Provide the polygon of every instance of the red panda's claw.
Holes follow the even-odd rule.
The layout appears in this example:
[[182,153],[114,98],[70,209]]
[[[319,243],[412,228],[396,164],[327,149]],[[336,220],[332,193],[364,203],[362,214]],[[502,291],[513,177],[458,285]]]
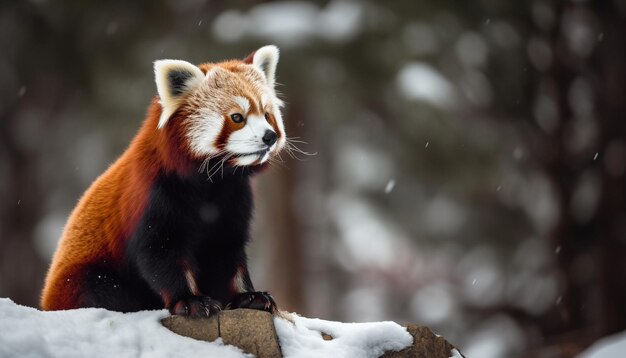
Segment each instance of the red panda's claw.
[[277,306],[273,298],[270,293],[264,292],[247,292],[237,295],[226,307],[226,309],[230,309],[243,308],[253,309],[265,311],[272,313],[277,312]]
[[173,315],[188,316],[189,314],[189,305],[183,300],[177,302],[174,306],[170,308],[170,313]]
[[169,311],[174,315],[187,316],[193,318],[211,317],[223,309],[220,302],[207,296],[199,297],[194,296],[189,298],[178,301]]

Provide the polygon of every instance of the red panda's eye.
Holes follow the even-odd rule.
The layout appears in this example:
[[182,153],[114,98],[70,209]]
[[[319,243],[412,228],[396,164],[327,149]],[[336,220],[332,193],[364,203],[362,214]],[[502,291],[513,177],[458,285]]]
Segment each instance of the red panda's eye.
[[270,122],[269,121],[269,113],[267,112],[265,112],[265,116],[264,114],[266,121]]
[[235,113],[230,116],[234,123],[240,123],[244,121],[244,119],[243,115],[239,113]]

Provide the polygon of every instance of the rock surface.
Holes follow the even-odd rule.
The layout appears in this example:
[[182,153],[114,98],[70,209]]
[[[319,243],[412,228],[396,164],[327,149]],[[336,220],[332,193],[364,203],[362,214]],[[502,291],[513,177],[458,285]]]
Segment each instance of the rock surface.
[[[237,346],[245,352],[250,353],[260,358],[273,357],[282,357],[278,339],[274,328],[272,315],[263,311],[244,309],[221,311],[217,316],[204,319],[194,319],[178,316],[168,317],[162,320],[163,325],[175,333],[195,339],[207,341],[213,341],[220,337],[225,344]],[[428,327],[413,325],[407,325],[407,330],[414,338],[413,345],[398,352],[387,352],[381,357],[388,358],[414,357],[447,358],[452,356],[451,351],[455,347],[441,337],[436,336]]]
[[398,352],[387,352],[381,357],[388,358],[419,357],[448,358],[452,356],[451,352],[455,347],[444,339],[443,337],[435,335],[428,327],[411,324],[406,326],[408,331],[414,338],[413,345]]
[[263,311],[246,309],[225,310],[210,318],[195,319],[178,316],[173,316],[163,319],[162,323],[165,327],[178,334],[203,341],[213,341],[221,337],[224,343],[238,347],[246,353],[251,353],[260,358],[269,357],[282,357],[271,314]]

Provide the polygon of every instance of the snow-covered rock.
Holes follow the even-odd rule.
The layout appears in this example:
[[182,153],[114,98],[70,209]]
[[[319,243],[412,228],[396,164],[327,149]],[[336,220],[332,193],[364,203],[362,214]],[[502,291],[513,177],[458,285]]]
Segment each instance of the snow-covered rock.
[[346,323],[307,318],[283,312],[275,316],[263,311],[241,309],[224,311],[208,319],[194,319],[178,316],[170,316],[166,310],[146,311],[127,314],[92,308],[50,312],[43,312],[33,308],[17,305],[9,299],[0,299],[0,357],[231,357],[273,357],[282,355],[286,357],[424,357],[434,358],[463,357],[444,339],[434,334],[427,327],[412,325],[404,327],[392,322]]
[[[405,328],[393,322],[345,323],[306,318],[293,315],[293,323],[279,317],[274,318],[274,322],[284,357],[343,357],[347,358],[358,357],[378,357],[389,351],[399,351],[413,344],[413,338]],[[322,334],[332,337],[332,339],[325,339]]]
[[0,298],[0,357],[169,357],[224,357],[228,358],[251,357],[235,347],[223,345],[221,340],[213,342],[204,342],[177,335],[161,325],[161,319],[169,315],[166,310],[137,312],[127,314],[92,308],[64,311],[44,312],[28,307],[17,305],[9,299]]

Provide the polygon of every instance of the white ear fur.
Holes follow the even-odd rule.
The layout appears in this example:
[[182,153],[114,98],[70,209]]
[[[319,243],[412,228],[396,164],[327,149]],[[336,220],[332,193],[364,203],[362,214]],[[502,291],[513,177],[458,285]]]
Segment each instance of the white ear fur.
[[155,80],[162,110],[158,125],[159,129],[164,127],[170,117],[179,107],[184,94],[200,85],[204,77],[204,73],[196,66],[188,62],[179,60],[159,60],[154,62]]
[[252,64],[258,68],[265,75],[268,85],[272,88],[274,87],[275,79],[275,72],[279,57],[279,50],[276,46],[272,45],[268,45],[260,48],[254,53]]

